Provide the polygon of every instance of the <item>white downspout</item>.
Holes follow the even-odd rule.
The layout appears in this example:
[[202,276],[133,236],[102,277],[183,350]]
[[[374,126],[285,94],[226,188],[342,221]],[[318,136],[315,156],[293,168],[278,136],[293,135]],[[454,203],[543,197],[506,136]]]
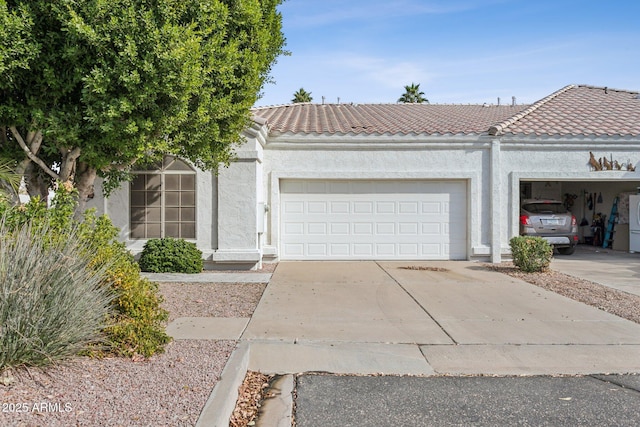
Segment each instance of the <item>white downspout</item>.
[[491,190],[490,195],[491,217],[491,263],[499,263],[502,261],[501,254],[501,222],[502,212],[501,195],[502,191],[501,168],[501,147],[499,139],[493,139],[491,145],[491,173],[490,180]]

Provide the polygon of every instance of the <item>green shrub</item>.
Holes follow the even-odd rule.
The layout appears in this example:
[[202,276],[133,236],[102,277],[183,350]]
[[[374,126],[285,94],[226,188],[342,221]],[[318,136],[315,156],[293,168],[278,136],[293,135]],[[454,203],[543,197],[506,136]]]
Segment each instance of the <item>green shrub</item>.
[[102,330],[108,322],[113,296],[112,290],[103,285],[109,264],[105,263],[99,268],[92,267],[86,246],[73,229],[68,230],[65,238],[52,243],[49,238],[51,231],[40,225],[34,228],[29,222],[16,228],[1,222],[0,227],[0,346],[0,371],[6,368],[20,366],[40,366],[76,355],[85,350],[89,344],[94,344],[103,341]]
[[167,238],[153,239],[147,241],[144,247],[139,261],[140,267],[143,271],[158,273],[172,272],[177,273],[198,273],[202,271],[203,267],[202,252],[198,249],[194,243],[188,242],[183,239]]
[[102,286],[114,293],[113,312],[102,330],[106,346],[92,347],[92,354],[97,355],[107,353],[126,356],[138,354],[148,357],[163,350],[165,344],[171,340],[166,333],[164,325],[168,317],[167,311],[161,308],[162,296],[158,293],[157,284],[141,277],[138,265],[124,244],[116,239],[119,231],[105,215],[96,218],[94,211],[85,212],[82,221],[78,223],[72,219],[76,201],[76,191],[60,184],[50,210],[36,198],[23,206],[11,206],[0,203],[0,213],[4,216],[8,231],[15,229],[29,221],[34,230],[49,230],[41,234],[46,247],[68,240],[71,227],[77,227],[77,237],[80,241],[83,253],[90,258],[89,267],[97,271],[104,271]]
[[106,216],[96,218],[92,210],[84,213],[84,219],[81,225],[82,238],[90,243],[93,255],[92,261],[96,268],[106,264],[110,265],[106,272],[105,284],[115,291],[116,297],[114,301],[115,309],[113,320],[105,330],[112,353],[127,356],[138,354],[148,357],[164,350],[164,345],[171,340],[165,331],[164,325],[168,318],[168,312],[160,307],[162,300],[156,283],[150,281],[140,275],[140,268],[124,244],[116,239],[119,231]]
[[553,248],[547,241],[540,237],[524,236],[518,236],[510,239],[510,246],[514,264],[523,271],[528,272],[538,272],[547,270],[551,261],[553,253]]

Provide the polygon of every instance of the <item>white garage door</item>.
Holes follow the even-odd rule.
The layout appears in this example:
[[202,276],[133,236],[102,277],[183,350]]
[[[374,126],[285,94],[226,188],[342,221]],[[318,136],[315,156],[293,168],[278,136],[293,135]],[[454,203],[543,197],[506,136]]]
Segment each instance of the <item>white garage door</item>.
[[282,180],[280,185],[281,195],[281,258],[287,260],[406,259],[466,259],[467,237],[467,204],[466,183],[462,181],[359,181]]

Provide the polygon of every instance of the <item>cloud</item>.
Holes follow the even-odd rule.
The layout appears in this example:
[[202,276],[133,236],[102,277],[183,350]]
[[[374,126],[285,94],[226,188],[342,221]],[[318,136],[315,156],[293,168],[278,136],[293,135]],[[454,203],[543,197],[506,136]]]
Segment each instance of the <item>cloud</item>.
[[288,28],[307,29],[314,27],[322,27],[345,22],[346,21],[370,23],[377,20],[410,16],[446,14],[456,13],[483,8],[497,4],[508,2],[509,0],[399,0],[392,1],[378,0],[351,0],[347,2],[343,0],[325,0],[321,2],[316,0],[300,0],[287,2],[280,9],[285,17],[285,24]]
[[402,88],[403,86],[413,82],[417,83],[429,81],[431,77],[424,65],[418,62],[403,60],[398,60],[394,58],[374,57],[358,56],[350,54],[344,54],[339,58],[333,61],[336,66],[341,66],[348,70],[348,73],[353,73],[360,76],[364,80],[377,85],[381,85],[387,88]]

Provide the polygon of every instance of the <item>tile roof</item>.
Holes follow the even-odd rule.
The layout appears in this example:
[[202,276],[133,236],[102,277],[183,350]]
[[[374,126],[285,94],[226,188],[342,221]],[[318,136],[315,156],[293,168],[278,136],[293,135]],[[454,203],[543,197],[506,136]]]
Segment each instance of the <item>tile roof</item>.
[[453,134],[458,135],[486,133],[490,126],[504,121],[525,109],[528,105],[507,106],[410,104],[323,104],[300,103],[287,105],[255,108],[251,111],[259,122],[266,122],[271,134],[357,134],[376,135],[421,134],[432,135]]
[[320,104],[304,103],[254,108],[252,112],[257,123],[267,125],[271,135],[285,134],[400,135],[414,134],[419,135],[476,135],[480,134],[522,136],[609,136],[640,137],[640,92],[581,85],[569,85],[530,105],[452,105],[430,104]]
[[588,136],[640,136],[640,98],[638,92],[613,89],[583,85],[570,85],[559,90],[539,101],[513,117],[497,125],[491,127],[489,135]]

